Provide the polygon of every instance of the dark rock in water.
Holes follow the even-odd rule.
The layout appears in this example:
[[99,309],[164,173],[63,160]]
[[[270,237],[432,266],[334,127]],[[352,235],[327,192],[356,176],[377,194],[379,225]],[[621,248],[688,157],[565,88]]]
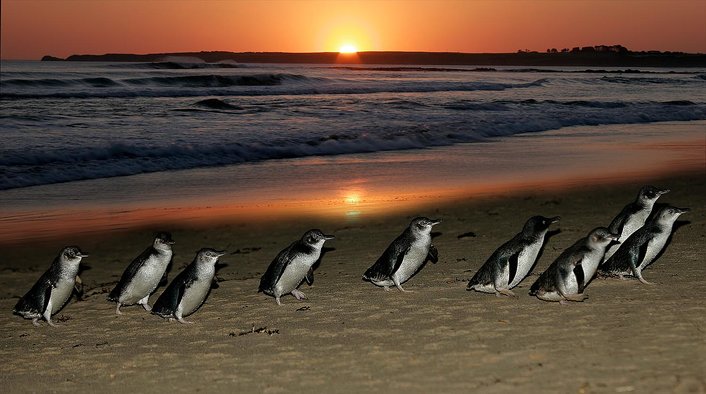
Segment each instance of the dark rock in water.
[[64,59],[47,55],[46,55],[42,57],[41,61],[64,61]]
[[211,98],[213,99],[207,99],[198,101],[195,105],[212,109],[227,110],[237,110],[242,109],[241,107],[229,104],[219,99]]

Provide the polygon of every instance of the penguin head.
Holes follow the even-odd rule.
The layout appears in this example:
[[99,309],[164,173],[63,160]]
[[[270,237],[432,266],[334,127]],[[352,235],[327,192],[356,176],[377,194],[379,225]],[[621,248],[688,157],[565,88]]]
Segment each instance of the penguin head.
[[227,252],[223,251],[219,251],[211,248],[201,248],[197,253],[197,261],[200,263],[211,264],[215,264],[220,256],[222,256]]
[[671,190],[667,189],[660,189],[650,185],[648,185],[641,188],[638,198],[638,200],[644,204],[649,203],[653,204],[662,194],[666,194]]
[[321,230],[317,229],[313,229],[306,232],[303,236],[301,240],[305,244],[314,247],[322,247],[324,242],[335,238],[333,235],[328,235],[324,234]]
[[411,221],[410,226],[413,232],[418,233],[430,233],[433,226],[442,222],[440,219],[429,219],[425,217],[417,217]]
[[171,245],[175,243],[172,238],[171,234],[168,232],[158,232],[152,245],[157,249],[171,249]]
[[526,222],[523,228],[523,233],[530,235],[543,232],[543,231],[547,230],[550,225],[559,221],[560,217],[558,216],[550,218],[541,216],[533,216]]
[[691,210],[688,208],[679,208],[671,206],[666,206],[661,208],[656,217],[658,222],[667,224],[672,223],[682,214]]
[[88,256],[87,254],[84,254],[78,246],[67,246],[62,250],[61,254],[62,260],[74,262],[80,262],[81,259]]
[[590,244],[597,246],[607,247],[609,245],[618,241],[619,235],[611,233],[607,228],[603,227],[598,227],[590,232],[588,239]]

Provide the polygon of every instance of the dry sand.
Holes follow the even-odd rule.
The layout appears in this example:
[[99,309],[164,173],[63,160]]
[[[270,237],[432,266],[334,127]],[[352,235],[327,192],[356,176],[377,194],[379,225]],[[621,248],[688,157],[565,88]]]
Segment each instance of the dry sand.
[[[150,243],[151,232],[142,231],[102,238],[54,241],[19,247],[3,247],[0,256],[0,319],[3,392],[50,391],[143,391],[335,392],[530,392],[587,393],[598,392],[704,392],[706,385],[706,215],[706,176],[699,174],[654,182],[673,190],[661,200],[690,209],[664,255],[644,275],[653,287],[633,281],[596,280],[587,287],[588,301],[567,306],[543,302],[527,295],[528,287],[562,250],[596,226],[607,225],[622,206],[633,199],[641,184],[590,186],[563,191],[543,190],[421,208],[416,213],[443,219],[435,239],[441,258],[437,265],[429,264],[404,286],[412,293],[386,292],[361,280],[361,275],[408,223],[412,216],[370,217],[347,223],[297,221],[275,224],[220,225],[209,229],[175,229],[175,272],[192,259],[194,250],[208,246],[239,252],[222,257],[221,281],[202,308],[189,318],[196,324],[184,325],[160,319],[135,306],[123,308],[124,316],[116,316],[105,296],[130,260]],[[515,234],[530,215],[561,215],[560,232],[550,238],[534,272],[515,291],[520,298],[502,298],[465,291],[466,282],[495,248]],[[81,275],[88,290],[85,301],[72,301],[55,317],[61,327],[35,326],[10,312],[15,303],[47,267],[63,242],[77,243],[92,255],[84,261],[91,267]],[[279,307],[272,298],[256,293],[260,276],[276,253],[312,226],[337,235],[315,275],[314,286],[301,288],[311,299],[302,303],[287,295]],[[475,236],[457,237],[471,231]]]

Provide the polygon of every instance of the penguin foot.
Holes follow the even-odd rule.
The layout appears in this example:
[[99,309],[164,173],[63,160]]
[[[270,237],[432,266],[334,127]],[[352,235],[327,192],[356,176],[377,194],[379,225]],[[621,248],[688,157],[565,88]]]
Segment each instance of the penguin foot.
[[295,289],[291,291],[291,294],[298,300],[304,300],[308,299],[305,294],[297,289]]
[[145,310],[149,312],[150,311],[152,310],[152,307],[146,303],[142,304],[141,304]]
[[[579,293],[581,294],[572,294],[564,295],[565,300],[569,301],[578,302],[582,302],[588,298],[588,294]],[[564,301],[563,299],[559,302]]]
[[39,318],[34,318],[32,321],[33,325],[37,327],[39,327],[42,325],[39,322]]
[[640,276],[639,278],[638,278],[640,282],[646,285],[654,285],[654,283],[653,282],[649,282],[645,280],[645,279]]
[[58,325],[54,323],[50,320],[47,320],[47,323],[52,327],[58,327]]
[[276,297],[275,299],[277,304],[281,306],[281,304],[280,297]]
[[188,321],[184,319],[181,317],[176,317],[176,320],[181,323],[184,324],[193,324],[193,322],[192,321]]
[[383,286],[384,291],[390,291],[390,290],[389,286]]
[[509,289],[499,288],[500,289],[496,289],[496,296],[500,297],[500,295],[504,295],[509,297],[513,297],[516,298],[517,296],[516,294]]
[[401,283],[395,283],[395,285],[399,291],[403,292],[407,292],[410,293],[414,291],[406,290],[401,286]]
[[121,304],[119,303],[117,303],[116,312],[117,315],[121,315],[123,314],[120,310]]

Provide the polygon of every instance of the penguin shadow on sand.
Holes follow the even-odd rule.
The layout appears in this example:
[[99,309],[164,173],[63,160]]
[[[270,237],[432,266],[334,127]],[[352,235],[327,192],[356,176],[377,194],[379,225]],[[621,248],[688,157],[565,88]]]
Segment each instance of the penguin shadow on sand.
[[88,265],[82,263],[79,268],[74,285],[73,293],[76,297],[75,302],[80,302],[85,301],[90,296],[86,294],[86,289],[83,283],[82,278],[83,273],[92,269],[92,267]]
[[[218,276],[218,274],[220,270],[229,266],[229,264],[225,263],[223,263],[219,261],[215,265],[215,271],[214,278],[211,285],[208,296],[210,294],[210,290],[217,289],[220,287],[220,282],[223,282],[229,280],[227,279],[223,279]],[[161,287],[161,282],[160,285]]]

